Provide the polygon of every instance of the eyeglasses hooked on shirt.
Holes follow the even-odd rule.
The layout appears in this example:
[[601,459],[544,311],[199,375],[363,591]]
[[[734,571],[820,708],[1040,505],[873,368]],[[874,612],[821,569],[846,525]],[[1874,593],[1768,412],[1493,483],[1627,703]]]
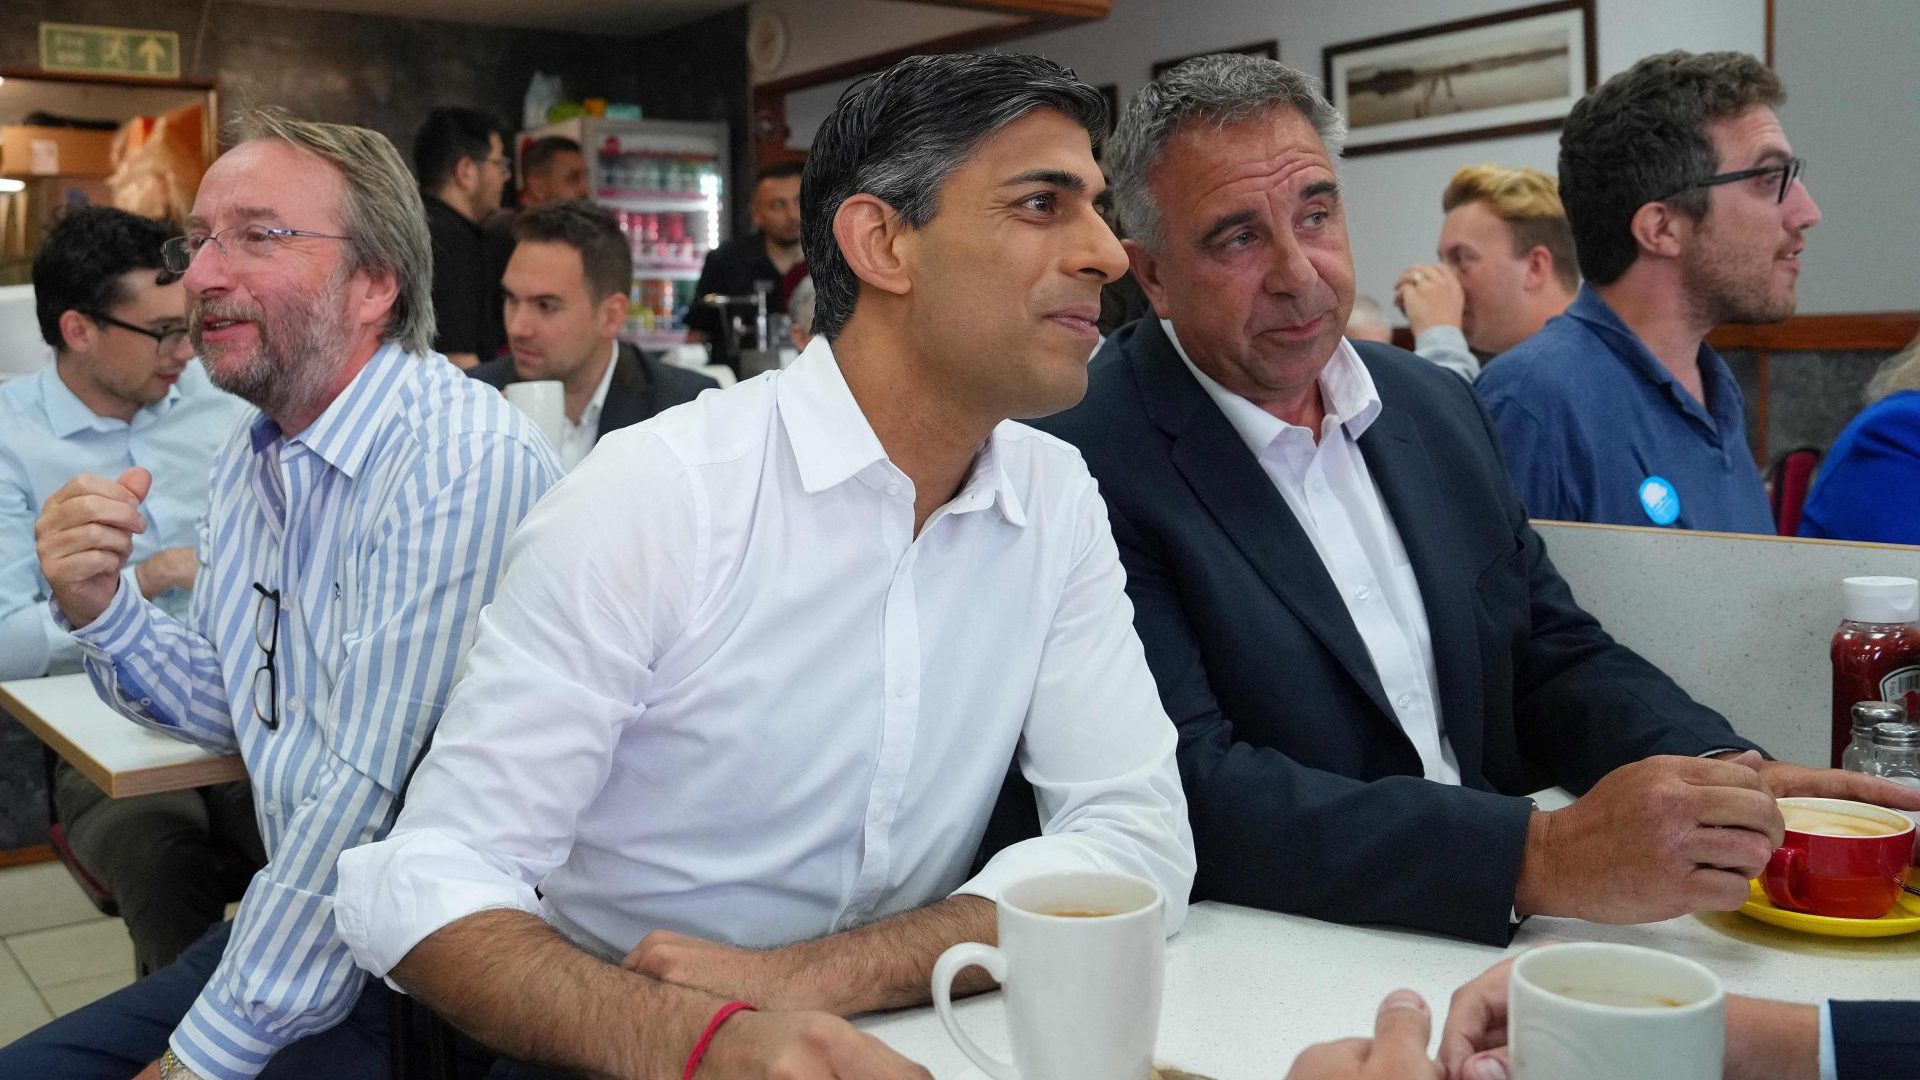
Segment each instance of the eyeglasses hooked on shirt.
[[176,274],[185,273],[200,250],[211,242],[224,258],[233,259],[236,255],[254,260],[270,258],[278,245],[290,239],[303,238],[349,240],[349,236],[252,223],[248,223],[213,232],[197,231],[170,239],[162,245],[162,257],[167,270]]

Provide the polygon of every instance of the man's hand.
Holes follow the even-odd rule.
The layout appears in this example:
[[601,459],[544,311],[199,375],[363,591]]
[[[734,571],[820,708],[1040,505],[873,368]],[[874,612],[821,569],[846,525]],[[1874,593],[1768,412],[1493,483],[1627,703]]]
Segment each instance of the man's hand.
[[1784,824],[1773,795],[1754,769],[1740,762],[1681,757],[1653,757],[1621,767],[1605,777],[1573,805],[1550,813],[1536,812],[1530,822],[1515,906],[1522,915],[1568,916],[1606,924],[1659,921],[1702,910],[1734,910],[1748,899],[1748,880],[1759,874],[1784,836]]
[[1878,777],[1827,768],[1814,768],[1782,761],[1766,761],[1751,750],[1725,759],[1754,768],[1770,793],[1776,798],[1807,796],[1857,801],[1908,811],[1920,811],[1920,788],[1912,788]]
[[1396,304],[1407,317],[1412,331],[1416,336],[1433,326],[1441,325],[1461,326],[1464,318],[1465,299],[1463,286],[1453,270],[1441,264],[1424,264],[1410,267],[1401,275],[1394,288]]
[[151,599],[171,589],[190,590],[194,585],[198,569],[196,553],[192,547],[184,546],[160,550],[135,566],[136,579],[144,597]]
[[737,1014],[720,1028],[694,1077],[698,1080],[711,1077],[743,1077],[752,1080],[932,1080],[931,1074],[872,1037],[858,1031],[845,1021],[822,1013],[762,1012]]
[[1431,1032],[1431,1016],[1425,1001],[1411,990],[1399,990],[1385,998],[1376,1016],[1376,1030],[1373,1039],[1356,1038],[1311,1046],[1297,1058],[1286,1080],[1438,1080],[1442,1075],[1438,1067],[1426,1058],[1425,1051]]
[[113,599],[119,584],[119,575],[131,556],[133,537],[148,527],[138,508],[150,489],[153,478],[147,470],[137,467],[126,470],[116,481],[88,475],[76,477],[48,498],[35,525],[36,545],[42,571],[61,610],[73,627],[83,627],[95,621]]
[[143,1069],[133,1080],[159,1080],[160,1074],[160,1061],[156,1060]]
[[1512,962],[1509,958],[1458,989],[1452,997],[1440,1044],[1438,1061],[1447,1080],[1506,1080],[1508,1073],[1507,1051],[1508,991]]
[[650,932],[622,961],[623,968],[672,985],[707,992],[723,998],[746,1000],[765,1010],[793,1010],[822,1009],[827,1006],[807,986],[802,965],[796,963],[791,947],[763,951],[739,948],[664,930]]

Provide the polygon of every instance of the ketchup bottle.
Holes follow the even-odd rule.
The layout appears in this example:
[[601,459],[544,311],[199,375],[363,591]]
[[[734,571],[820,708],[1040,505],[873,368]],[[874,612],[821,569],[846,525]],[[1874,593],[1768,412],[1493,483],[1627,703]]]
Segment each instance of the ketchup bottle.
[[1852,735],[1851,709],[1855,702],[1881,700],[1903,705],[1910,719],[1920,715],[1920,620],[1920,581],[1902,577],[1856,577],[1844,579],[1845,614],[1831,642],[1832,682],[1832,766],[1838,768]]

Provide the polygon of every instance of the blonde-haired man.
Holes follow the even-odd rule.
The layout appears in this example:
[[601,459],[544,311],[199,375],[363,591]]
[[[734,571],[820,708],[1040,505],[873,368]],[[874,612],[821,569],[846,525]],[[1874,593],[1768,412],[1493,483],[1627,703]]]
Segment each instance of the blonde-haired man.
[[1472,381],[1480,369],[1478,355],[1495,356],[1530,336],[1567,307],[1580,286],[1572,235],[1554,177],[1538,170],[1485,164],[1459,169],[1441,199],[1445,215],[1439,241],[1439,264],[1417,265],[1405,270],[1395,287],[1396,300],[1415,334],[1416,353]]

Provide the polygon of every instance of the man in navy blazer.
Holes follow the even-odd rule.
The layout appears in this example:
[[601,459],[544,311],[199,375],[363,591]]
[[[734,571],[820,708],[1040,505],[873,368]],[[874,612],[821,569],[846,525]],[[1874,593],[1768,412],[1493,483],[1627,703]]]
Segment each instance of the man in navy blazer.
[[[1355,289],[1334,157],[1344,125],[1311,78],[1268,60],[1225,54],[1191,61],[1159,77],[1131,101],[1108,154],[1116,207],[1135,273],[1158,313],[1117,331],[1094,359],[1084,403],[1039,425],[1079,447],[1105,495],[1145,650],[1181,739],[1180,759],[1200,861],[1195,895],[1350,922],[1394,923],[1504,944],[1520,916],[1538,913],[1629,923],[1738,906],[1783,832],[1775,796],[1828,793],[1920,808],[1920,797],[1882,781],[1771,761],[1649,663],[1612,640],[1576,602],[1526,519],[1484,414],[1464,382],[1397,348],[1342,340]],[[1524,795],[1557,783],[1582,796],[1568,809],[1541,812]]]

